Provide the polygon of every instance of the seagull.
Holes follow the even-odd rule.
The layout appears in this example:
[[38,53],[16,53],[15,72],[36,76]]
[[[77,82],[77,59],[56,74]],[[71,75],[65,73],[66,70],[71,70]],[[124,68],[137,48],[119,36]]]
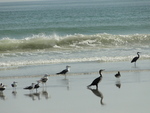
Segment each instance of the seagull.
[[43,78],[42,76],[42,78],[38,81],[41,82],[43,83],[41,84],[46,84],[46,83],[48,79],[48,75],[46,73]]
[[34,90],[35,88],[37,93],[37,89],[41,86],[39,86],[40,81],[39,82],[38,80],[36,85],[35,83]]
[[15,90],[17,86],[17,84],[15,83],[18,83],[14,81],[11,85]]
[[56,73],[57,75],[62,74],[66,75],[66,73],[70,71],[70,67],[72,66],[66,66],[66,69],[65,69],[58,73]]
[[32,83],[31,86],[28,86],[23,89],[33,90],[35,85],[35,83]]
[[101,72],[105,70],[99,70],[99,72],[100,76],[94,80],[93,81],[90,85],[86,86],[89,88],[90,86],[94,86],[95,84],[97,90],[98,88],[98,83],[102,80],[102,76]]
[[135,62],[135,67],[136,65],[136,61],[139,59],[140,55],[138,54],[142,52],[137,52],[137,55],[139,56],[134,57],[131,62],[131,63]]
[[0,91],[4,91],[6,89],[6,85],[2,85],[1,83],[0,87]]
[[116,78],[120,78],[121,76],[120,72],[118,70],[118,73],[114,75]]

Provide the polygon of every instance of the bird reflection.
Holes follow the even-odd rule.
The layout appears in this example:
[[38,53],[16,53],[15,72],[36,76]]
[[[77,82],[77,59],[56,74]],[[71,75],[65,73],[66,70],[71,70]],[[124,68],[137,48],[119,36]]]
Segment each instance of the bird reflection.
[[90,90],[97,96],[101,98],[100,100],[100,104],[103,105],[104,105],[103,100],[103,94],[97,89],[99,88],[94,89],[90,88],[87,88]]
[[3,92],[4,91],[0,91],[0,98],[1,100],[5,100],[6,98]]
[[33,100],[35,100],[34,95],[35,94],[31,93],[29,94],[25,94],[25,96],[29,97]]
[[15,98],[17,94],[17,91],[12,91],[12,94]]
[[115,87],[121,88],[121,83],[120,79],[117,79],[115,85],[117,86]]
[[65,78],[61,80],[62,84],[66,86],[64,87],[67,87],[67,90],[69,90],[69,79]]
[[33,101],[39,99],[37,100],[41,100],[42,97],[46,98],[44,99],[49,99],[50,98],[48,92],[46,90],[42,90],[44,91],[33,93],[25,94],[25,96],[30,97]]
[[45,99],[49,99],[50,98],[47,91],[43,89],[42,94],[43,97],[45,97]]

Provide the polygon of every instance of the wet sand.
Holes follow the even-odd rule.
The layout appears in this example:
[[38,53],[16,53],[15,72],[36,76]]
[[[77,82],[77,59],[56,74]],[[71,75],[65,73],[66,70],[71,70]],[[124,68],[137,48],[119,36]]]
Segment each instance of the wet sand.
[[[33,92],[22,89],[39,79],[43,75],[39,76],[19,77],[20,76],[12,78],[1,78],[1,82],[7,85],[7,89],[0,93],[0,105],[1,112],[6,113],[36,113],[42,113],[40,112],[49,113],[51,112],[56,113],[95,113],[99,112],[106,113],[140,113],[144,111],[144,113],[148,113],[150,110],[150,97],[149,99],[150,92],[149,88],[150,84],[150,77],[149,75],[150,71],[149,64],[144,64],[148,61],[142,61],[141,65],[134,67],[132,66],[128,67],[127,62],[123,62],[101,63],[103,64],[95,63],[91,63],[87,70],[88,73],[85,72],[85,67],[80,70],[78,68],[78,73],[74,73],[77,68],[77,64],[72,64],[72,68],[74,67],[70,73],[66,77],[62,76],[50,76],[46,86],[42,86],[41,83],[37,93],[35,89]],[[105,71],[102,73],[103,77],[102,81],[100,83],[97,91],[94,86],[89,89],[87,87],[95,78],[99,76],[98,72],[95,71],[100,67],[91,67],[94,65],[98,65],[102,68],[105,68]],[[121,63],[127,64],[122,66],[120,69],[121,75],[120,79],[115,78],[113,74],[117,73],[116,67],[119,67],[113,64],[123,64]],[[18,86],[15,92],[10,85],[14,80],[18,82]],[[79,66],[84,66],[87,65],[83,63]],[[106,69],[107,65],[109,68]],[[52,71],[56,71],[56,69]]]

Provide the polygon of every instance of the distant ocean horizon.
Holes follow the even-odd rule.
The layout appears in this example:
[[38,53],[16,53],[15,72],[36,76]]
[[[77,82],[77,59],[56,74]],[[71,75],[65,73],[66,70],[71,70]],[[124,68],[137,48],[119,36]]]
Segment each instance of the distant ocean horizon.
[[142,59],[150,59],[150,19],[150,0],[144,0],[143,1],[137,0],[96,0],[92,1],[88,0],[74,1],[59,0],[57,1],[37,1],[15,2],[2,2],[0,5],[0,65],[1,69],[14,66],[42,65],[43,64],[75,62],[96,61],[104,62],[121,61],[130,60],[138,51],[142,52]]

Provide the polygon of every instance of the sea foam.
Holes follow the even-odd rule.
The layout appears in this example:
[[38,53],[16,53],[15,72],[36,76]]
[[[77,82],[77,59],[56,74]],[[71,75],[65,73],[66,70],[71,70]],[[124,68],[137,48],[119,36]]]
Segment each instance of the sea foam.
[[24,51],[35,50],[50,49],[52,50],[57,48],[58,49],[74,49],[79,48],[86,49],[95,47],[98,48],[107,48],[112,47],[110,48],[121,47],[130,46],[134,47],[138,46],[143,47],[148,47],[150,46],[149,41],[150,43],[150,35],[148,34],[144,34],[126,35],[121,35],[103,34],[85,35],[81,34],[67,35],[66,36],[50,35],[49,36],[42,34],[38,34],[40,35],[33,35],[32,37],[28,37],[21,39],[16,39],[4,38],[0,40],[0,50],[1,52],[12,51]]

